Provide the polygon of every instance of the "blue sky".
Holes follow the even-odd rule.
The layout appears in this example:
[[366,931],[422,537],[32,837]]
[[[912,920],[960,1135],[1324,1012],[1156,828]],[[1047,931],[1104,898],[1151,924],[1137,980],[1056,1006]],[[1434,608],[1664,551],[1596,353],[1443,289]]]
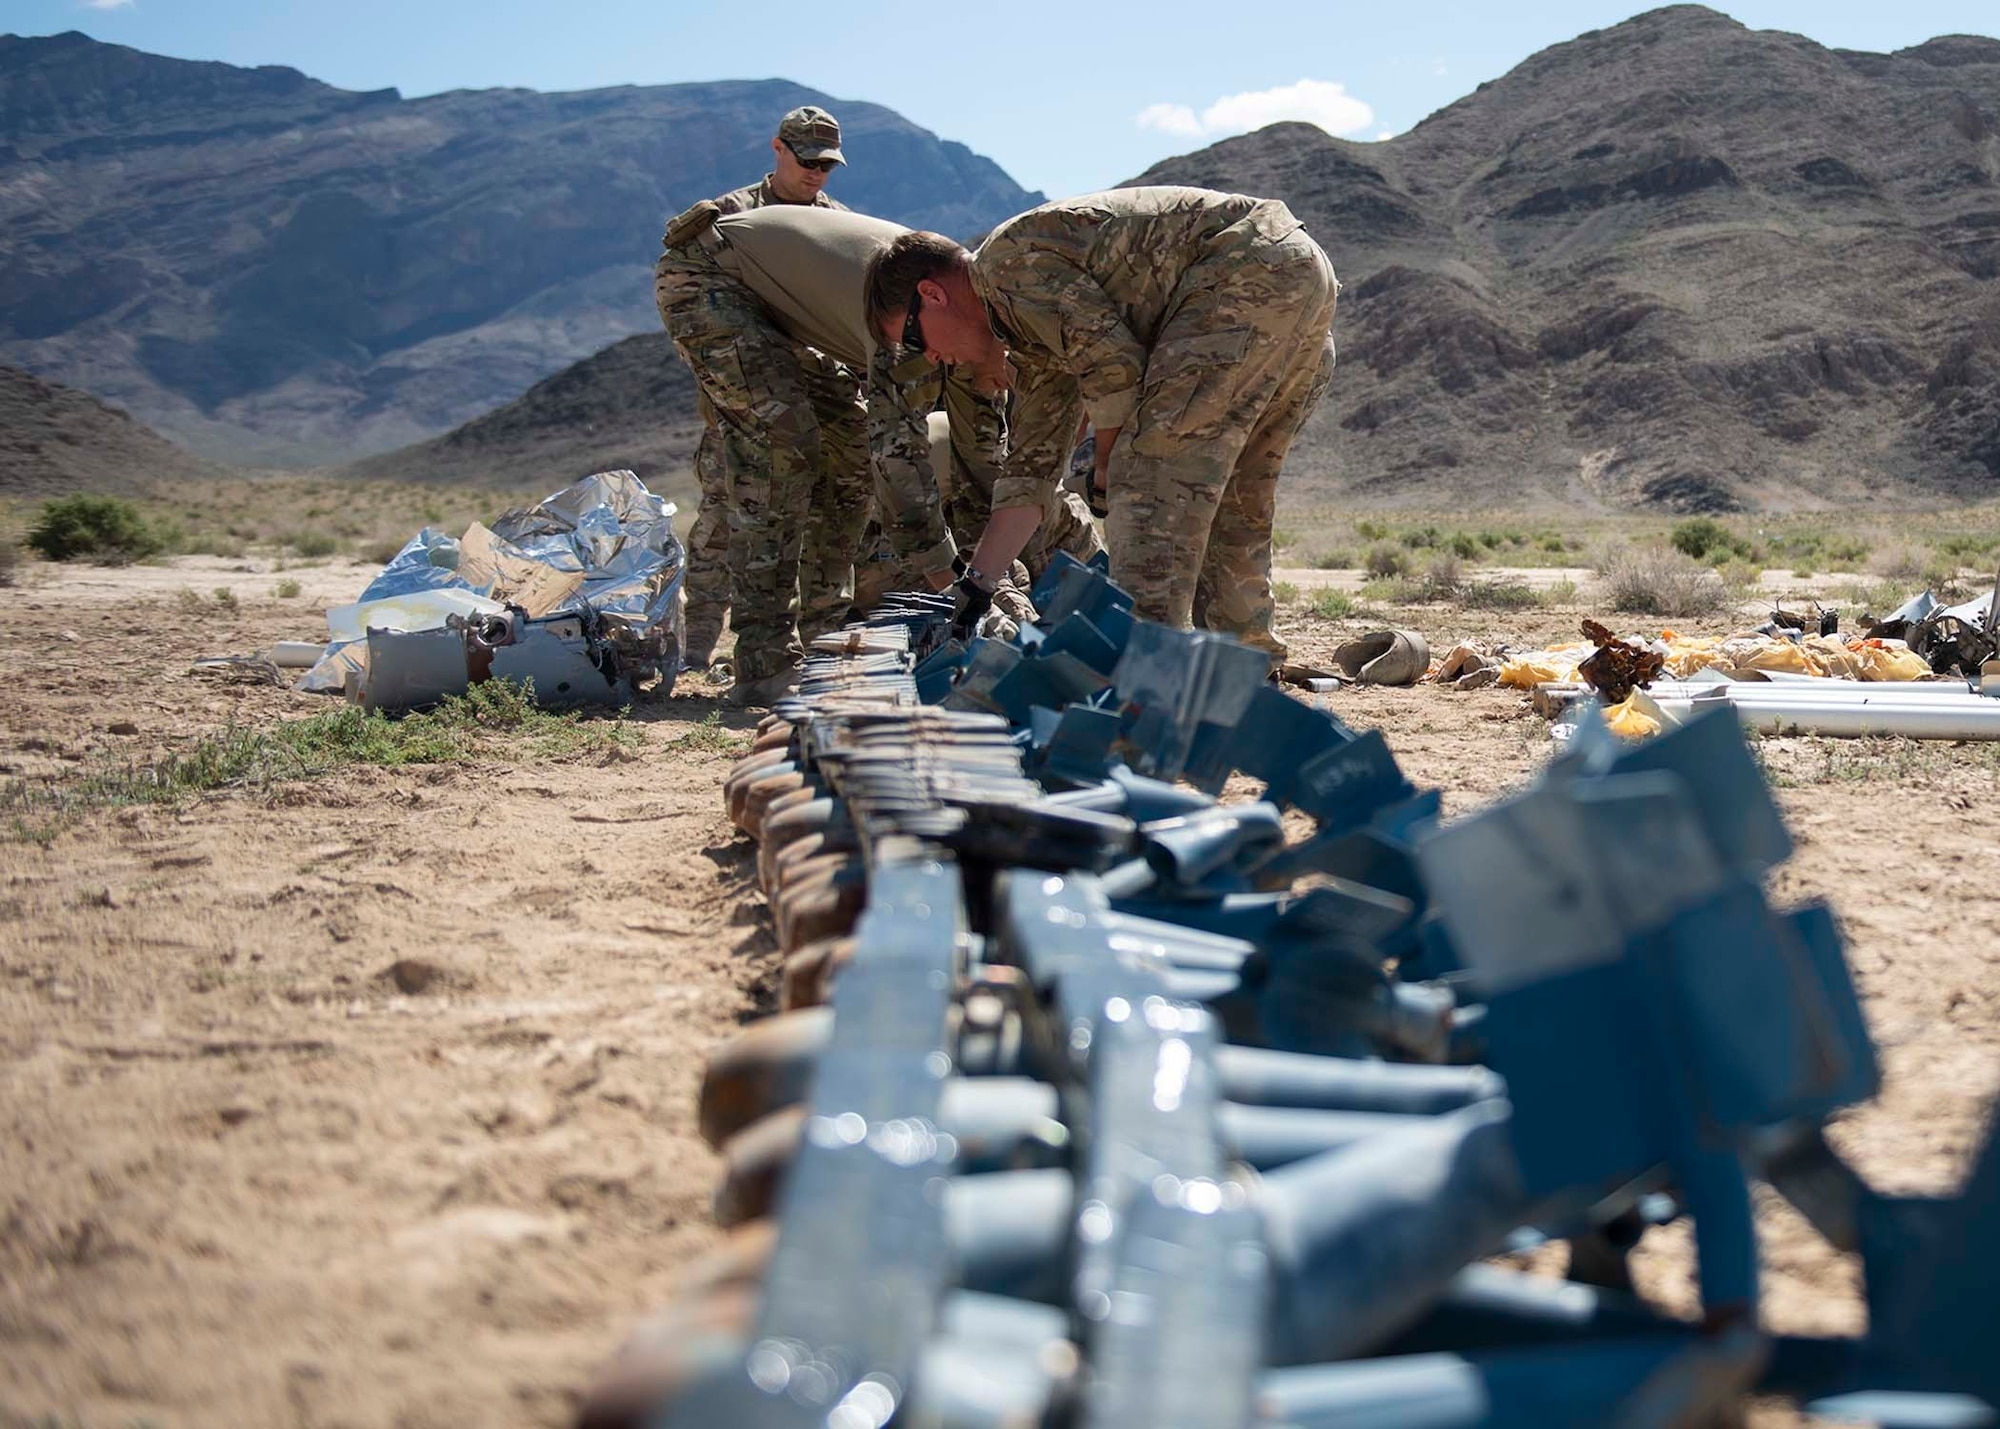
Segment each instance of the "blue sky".
[[[1059,196],[1114,184],[1166,156],[1284,117],[1307,118],[1357,140],[1401,131],[1541,48],[1649,8],[1628,0],[1550,0],[1527,6],[1468,0],[1258,0],[1252,5],[1189,0],[1101,0],[1096,5],[875,0],[806,4],[774,0],[195,0],[5,0],[0,28],[33,35],[72,29],[158,53],[242,64],[286,64],[348,89],[398,88],[407,96],[498,85],[558,90],[724,78],[787,77],[840,97],[878,102],[998,160],[1022,184]],[[2000,34],[2000,7],[1992,0],[1745,0],[1719,7],[1751,27],[1794,31],[1835,47],[1892,51],[1943,33]]]

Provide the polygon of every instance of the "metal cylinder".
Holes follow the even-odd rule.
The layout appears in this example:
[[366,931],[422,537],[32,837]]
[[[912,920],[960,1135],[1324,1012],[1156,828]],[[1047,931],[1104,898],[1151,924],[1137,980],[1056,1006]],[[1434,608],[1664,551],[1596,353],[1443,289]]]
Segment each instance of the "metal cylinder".
[[1295,1053],[1234,1045],[1217,1048],[1214,1059],[1221,1095],[1230,1101],[1255,1105],[1416,1114],[1442,1113],[1504,1094],[1504,1080],[1487,1068],[1406,1064]]
[[[1882,701],[1849,699],[1729,700],[1744,728],[1767,734],[1815,734],[1839,737],[1895,736],[1922,739],[1971,740],[2000,739],[2000,703],[1981,696],[1968,695],[1953,697],[1905,698]],[[1660,701],[1667,713],[1689,719],[1713,700]]]
[[1504,1101],[1482,1103],[1364,1139],[1349,1147],[1282,1168],[1263,1178],[1261,1201],[1276,1285],[1270,1354],[1274,1363],[1300,1363],[1362,1354],[1416,1320],[1464,1265],[1496,1252],[1527,1208],[1509,1135],[1510,1107]]

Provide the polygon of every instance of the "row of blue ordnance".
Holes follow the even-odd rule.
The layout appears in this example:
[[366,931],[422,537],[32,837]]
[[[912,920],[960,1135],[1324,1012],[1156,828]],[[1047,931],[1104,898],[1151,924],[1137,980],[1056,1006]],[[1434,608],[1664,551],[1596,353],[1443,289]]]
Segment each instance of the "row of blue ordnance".
[[[663,1320],[609,1372],[583,1413],[587,1425],[876,1426],[1378,1426],[1382,1429],[1732,1424],[1750,1396],[1789,1396],[1816,1413],[1908,1426],[1987,1423],[2000,1396],[2000,1158],[1989,1141],[1960,1197],[1920,1201],[1877,1195],[1827,1144],[1826,1118],[1875,1094],[1877,1064],[1829,909],[1772,907],[1763,885],[1791,841],[1730,712],[1711,713],[1644,745],[1625,745],[1589,718],[1531,788],[1474,816],[1443,823],[1437,795],[1406,780],[1385,742],[1270,684],[1261,651],[1139,620],[1104,571],[1063,560],[1035,592],[1041,619],[1010,641],[952,641],[948,605],[909,596],[816,645],[798,696],[781,703],[726,786],[733,819],[753,837],[785,960],[780,1010],[718,1051],[701,1089],[701,1128],[726,1161],[715,1211],[730,1233]],[[1760,1324],[1756,1182],[1768,1184],[1865,1269],[1869,1331],[1850,1340],[1774,1336]],[[1652,1230],[1685,1217],[1693,1226],[1700,1316],[1671,1315],[1635,1290],[1628,1253]],[[1503,1256],[1566,1242],[1566,1278],[1506,1267]]]

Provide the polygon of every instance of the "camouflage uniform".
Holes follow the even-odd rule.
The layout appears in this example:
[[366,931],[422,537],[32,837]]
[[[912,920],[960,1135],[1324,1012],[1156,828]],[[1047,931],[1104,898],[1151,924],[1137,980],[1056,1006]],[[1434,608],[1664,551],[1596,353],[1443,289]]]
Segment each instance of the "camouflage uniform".
[[[762,681],[799,664],[804,640],[844,620],[853,592],[853,569],[873,496],[885,514],[885,532],[899,559],[922,571],[948,568],[955,554],[930,471],[924,391],[936,392],[937,368],[922,359],[891,368],[888,350],[870,341],[860,299],[865,260],[902,229],[861,215],[812,217],[802,208],[770,208],[719,219],[713,205],[701,205],[673,220],[656,273],[656,296],[663,320],[718,416],[731,504],[729,554],[741,681]],[[864,402],[855,370],[869,371],[870,399]]]
[[[954,375],[917,382],[906,391],[910,405],[933,412],[931,466],[946,522],[958,548],[970,551],[994,507],[994,492],[1015,460],[1011,426],[1012,394],[996,400],[985,396]],[[1073,491],[1058,487],[1049,493],[1041,523],[1020,557],[1025,579],[1039,577],[1053,551],[1062,550],[1086,562],[1105,548],[1085,501]],[[871,572],[866,580],[857,572],[857,605],[865,612],[888,591],[926,588],[917,570],[901,562],[888,569]]]
[[1195,619],[1283,656],[1271,627],[1270,556],[1277,477],[1290,442],[1331,381],[1334,351],[1330,331],[1338,285],[1326,256],[1282,203],[1197,189],[1160,187],[1119,190],[1045,205],[999,226],[973,256],[972,280],[1011,351],[1018,378],[1014,443],[994,506],[1047,505],[1084,411],[1098,430],[1121,429],[1110,463],[1108,537],[1114,577],[1133,592],[1140,615],[1185,627]]
[[[722,437],[715,409],[705,394],[698,394],[697,405],[704,424],[694,462],[700,493],[699,507],[687,540],[685,636],[689,665],[705,665],[719,637],[731,602],[727,555],[729,536],[727,488]],[[788,202],[775,193],[772,174],[767,174],[760,182],[730,192],[715,200],[721,216]],[[814,206],[845,212],[847,208],[822,192],[812,201]]]

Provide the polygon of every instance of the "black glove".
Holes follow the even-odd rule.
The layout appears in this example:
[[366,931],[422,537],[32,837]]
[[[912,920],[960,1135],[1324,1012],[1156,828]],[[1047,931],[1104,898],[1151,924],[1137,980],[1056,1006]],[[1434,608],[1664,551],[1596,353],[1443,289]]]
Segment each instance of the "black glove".
[[952,637],[963,641],[971,639],[979,621],[992,607],[993,593],[962,577],[947,589],[956,603],[951,629]]

